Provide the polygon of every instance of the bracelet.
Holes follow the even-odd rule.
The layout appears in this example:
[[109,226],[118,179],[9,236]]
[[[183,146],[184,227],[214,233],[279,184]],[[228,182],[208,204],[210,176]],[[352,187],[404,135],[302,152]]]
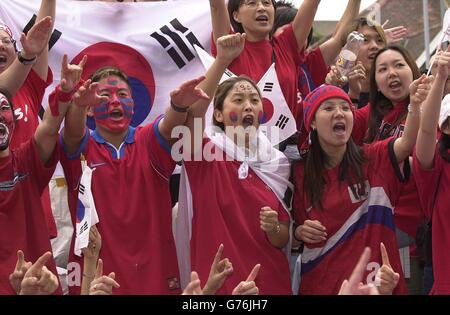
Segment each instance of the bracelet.
[[303,241],[302,240],[297,238],[296,235],[295,230],[296,232],[296,227],[293,232],[293,238],[298,242],[302,244],[303,244]]
[[171,99],[170,104],[171,106],[174,111],[181,113],[186,113],[188,110],[188,108],[183,108],[178,106],[174,104],[172,100]]
[[[412,114],[412,115],[416,114],[417,113],[413,111],[413,109],[411,104],[412,103],[408,104],[407,108],[408,114]],[[422,111],[421,105],[419,108],[419,112],[417,114],[419,114],[420,115]]]
[[37,57],[36,55],[34,58],[28,59],[24,58],[21,53],[22,53],[22,50],[21,50],[17,53],[18,61],[25,65],[32,65],[36,63]]
[[91,276],[87,275],[83,272],[83,276],[89,279],[94,279],[95,277],[95,275]]

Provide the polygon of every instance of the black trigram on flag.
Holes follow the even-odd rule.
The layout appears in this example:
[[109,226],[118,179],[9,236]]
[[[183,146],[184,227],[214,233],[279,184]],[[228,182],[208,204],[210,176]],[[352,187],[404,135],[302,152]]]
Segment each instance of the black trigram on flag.
[[85,191],[85,186],[84,185],[80,183],[79,186],[79,193],[83,195],[84,195]]
[[267,82],[266,82],[263,89],[264,92],[272,92],[274,84],[275,83]]
[[[49,50],[53,47],[56,42],[58,41],[62,34],[59,30],[55,29],[54,30],[49,40]],[[32,28],[36,21],[37,17],[35,14],[34,14],[25,27],[24,26],[23,33],[27,34],[30,29]]]
[[286,126],[289,120],[289,118],[281,114],[278,119],[277,124],[276,122],[276,126],[283,130]]
[[[154,31],[150,36],[157,40],[160,45],[165,49],[173,61],[175,62],[179,69],[183,68],[186,64],[186,63],[175,48],[175,46],[179,49],[184,56],[188,62],[192,61],[195,57],[193,45],[195,44],[202,48],[203,48],[196,37],[192,32],[187,32],[190,30],[184,26],[176,19],[173,19],[170,23],[174,29],[181,33],[193,47],[189,47],[184,41],[178,33],[173,31],[166,25],[160,28],[160,31],[165,35],[161,35]],[[174,44],[174,45],[171,45],[170,39]]]
[[229,77],[231,78],[233,75],[233,74],[230,70],[226,69],[225,69],[224,73]]
[[87,222],[83,222],[85,223],[80,227],[79,234],[80,235],[86,230],[88,229],[88,224]]

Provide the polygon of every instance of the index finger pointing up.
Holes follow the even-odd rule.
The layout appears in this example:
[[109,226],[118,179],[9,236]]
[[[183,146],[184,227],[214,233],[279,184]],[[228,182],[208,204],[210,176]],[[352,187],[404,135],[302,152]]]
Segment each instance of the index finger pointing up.
[[254,267],[247,278],[246,281],[254,281],[256,278],[260,269],[261,265],[259,264],[255,265]]
[[391,267],[387,251],[384,244],[381,241],[380,246],[380,248],[382,260],[382,264]]

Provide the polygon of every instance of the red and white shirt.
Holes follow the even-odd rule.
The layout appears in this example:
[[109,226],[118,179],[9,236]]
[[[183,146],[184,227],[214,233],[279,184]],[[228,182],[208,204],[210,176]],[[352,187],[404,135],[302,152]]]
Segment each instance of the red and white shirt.
[[[374,282],[376,273],[382,264],[380,249],[380,241],[385,244],[393,270],[403,275],[397,245],[394,219],[395,209],[402,187],[399,177],[399,169],[393,151],[393,140],[388,139],[362,147],[368,160],[363,166],[364,173],[366,180],[366,195],[356,199],[347,182],[338,179],[339,167],[325,171],[326,184],[322,197],[323,209],[312,207],[306,197],[303,189],[304,165],[299,163],[293,173],[295,186],[294,199],[294,216],[297,223],[302,225],[305,220],[318,220],[326,229],[327,239],[321,243],[313,244],[305,244],[301,259],[301,281],[299,294],[337,294],[343,281],[348,279],[365,247],[371,247],[372,253],[363,279],[363,283]],[[402,276],[394,293],[406,294],[406,287]]]

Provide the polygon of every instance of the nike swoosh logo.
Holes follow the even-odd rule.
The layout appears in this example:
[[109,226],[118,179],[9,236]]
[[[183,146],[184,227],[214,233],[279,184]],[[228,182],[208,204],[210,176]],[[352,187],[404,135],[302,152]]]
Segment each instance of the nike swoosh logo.
[[90,166],[90,168],[93,168],[107,164],[104,162],[102,163],[92,163]]

